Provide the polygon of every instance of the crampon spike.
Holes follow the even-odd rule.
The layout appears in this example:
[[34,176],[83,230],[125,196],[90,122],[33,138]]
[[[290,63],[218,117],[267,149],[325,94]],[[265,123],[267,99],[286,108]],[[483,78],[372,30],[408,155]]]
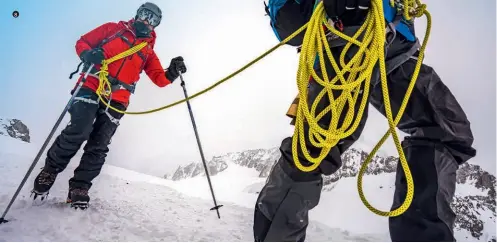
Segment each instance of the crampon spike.
[[89,206],[87,202],[71,202],[70,205],[70,207],[75,209],[75,210],[79,209],[82,210],[86,210],[88,207]]
[[43,193],[39,193],[33,190],[32,189],[30,197],[33,197],[33,201],[34,201],[39,197],[40,197],[40,201],[43,201],[48,197],[49,193],[50,192]]

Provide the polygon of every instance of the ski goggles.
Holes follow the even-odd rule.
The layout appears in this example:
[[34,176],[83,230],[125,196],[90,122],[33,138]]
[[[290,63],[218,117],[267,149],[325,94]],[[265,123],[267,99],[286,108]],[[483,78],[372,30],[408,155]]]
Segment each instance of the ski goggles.
[[156,27],[160,24],[160,17],[155,14],[151,11],[147,9],[141,9],[137,14],[137,19],[139,19],[142,21],[147,21],[151,26]]

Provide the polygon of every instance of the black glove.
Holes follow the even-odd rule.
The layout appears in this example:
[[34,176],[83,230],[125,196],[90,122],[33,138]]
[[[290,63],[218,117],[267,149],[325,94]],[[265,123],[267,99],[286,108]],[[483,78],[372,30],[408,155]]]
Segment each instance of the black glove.
[[104,54],[101,49],[94,49],[90,50],[87,50],[82,52],[80,56],[81,60],[88,63],[99,64],[103,63],[102,62],[105,58]]
[[366,17],[368,13],[369,9],[371,5],[371,0],[323,0],[323,4],[328,17],[340,20],[344,27],[349,26],[358,26],[362,24]]
[[184,63],[184,61],[183,57],[179,56],[172,59],[169,67],[167,70],[166,74],[166,78],[172,82],[179,76],[179,72],[184,73],[188,70],[187,69]]

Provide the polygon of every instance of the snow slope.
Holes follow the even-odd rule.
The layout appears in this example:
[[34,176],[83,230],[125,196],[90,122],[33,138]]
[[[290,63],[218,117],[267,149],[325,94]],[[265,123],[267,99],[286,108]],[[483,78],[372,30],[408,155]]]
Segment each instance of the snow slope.
[[[215,195],[217,200],[232,202],[244,207],[253,208],[257,198],[256,194],[246,192],[247,186],[256,183],[255,189],[261,189],[265,180],[265,178],[258,177],[259,173],[255,170],[231,163],[228,163],[228,168],[224,171],[216,175],[211,177]],[[210,191],[207,180],[205,176],[200,176],[172,182],[171,187],[181,192],[190,196],[211,200],[212,197]]]
[[[390,241],[388,233],[388,225],[387,218],[377,216],[368,211],[364,206],[360,200],[356,190],[349,190],[355,188],[356,178],[345,178],[335,183],[333,190],[323,192],[318,206],[309,213],[310,219],[323,223],[334,228],[339,228],[357,234],[367,234],[374,235],[386,241]],[[266,179],[258,177],[259,172],[233,163],[228,162],[228,168],[222,172],[216,175],[211,177],[211,179],[216,197],[224,201],[228,201],[246,207],[254,207],[259,192],[262,188]],[[392,198],[395,178],[394,175],[381,177],[369,176],[365,176],[364,190],[368,199],[374,205],[381,208],[388,207],[391,203],[387,200]],[[195,177],[173,182],[172,187],[190,196],[206,199],[210,199],[211,197],[206,177]],[[392,188],[383,190],[378,192],[375,187],[385,184]],[[364,225],[358,225],[357,222],[369,222]],[[367,193],[374,190],[375,194]]]
[[[220,191],[220,204],[225,205],[221,209],[221,219],[217,219],[216,212],[208,210],[213,206],[210,198],[195,198],[181,193],[171,188],[178,188],[185,185],[107,165],[95,182],[90,194],[92,198],[90,208],[85,211],[71,209],[63,202],[67,194],[67,181],[70,177],[78,159],[76,157],[66,171],[59,176],[47,201],[43,204],[33,204],[29,196],[32,181],[41,167],[43,156],[6,218],[11,221],[0,226],[0,241],[253,241],[252,233],[253,205],[251,201],[246,203],[247,208],[225,201],[230,198],[222,193],[229,191],[227,186]],[[0,209],[3,211],[28,168],[39,147],[7,137],[0,137]],[[354,234],[313,221],[309,225],[307,241],[379,241],[388,239],[377,236]],[[255,181],[236,181],[234,177],[220,179],[235,181],[231,185],[235,190]],[[199,179],[197,192],[203,193],[203,188]],[[195,188],[190,184],[191,193]],[[247,200],[252,194],[247,194]],[[202,185],[207,184],[204,180]]]
[[[344,177],[329,185],[322,193],[319,205],[309,212],[310,219],[324,224],[332,228],[339,228],[355,235],[360,235],[364,234],[373,235],[384,241],[390,241],[388,225],[388,218],[375,215],[364,206],[357,192],[357,177]],[[262,188],[266,179],[259,177],[260,171],[242,166],[226,158],[227,168],[211,178],[215,194],[218,199],[231,202],[237,205],[253,208],[259,192]],[[380,175],[366,175],[363,179],[363,190],[368,201],[375,207],[381,210],[389,210],[392,202],[395,182],[395,173],[385,173]],[[484,225],[483,234],[478,238],[473,237],[468,229],[455,228],[455,236],[458,241],[490,241],[496,238],[496,225],[495,218],[491,211],[484,209],[475,209],[477,217],[482,220]],[[188,195],[209,200],[211,197],[206,177],[201,176],[175,181],[171,181],[172,187]],[[473,186],[474,182],[468,182],[464,184],[457,184],[456,196],[472,195],[486,195],[487,192],[480,190]],[[476,204],[473,208],[479,208]]]

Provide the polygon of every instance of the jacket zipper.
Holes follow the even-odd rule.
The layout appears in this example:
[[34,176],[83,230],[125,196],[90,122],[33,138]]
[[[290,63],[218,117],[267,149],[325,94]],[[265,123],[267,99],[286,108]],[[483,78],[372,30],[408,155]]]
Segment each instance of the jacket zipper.
[[[124,59],[119,68],[116,74],[116,79],[120,80],[119,79],[118,77],[121,70],[124,64],[128,59],[128,57],[131,61],[131,59],[134,54],[131,55]],[[136,38],[135,38],[132,44],[133,47],[136,42]]]

